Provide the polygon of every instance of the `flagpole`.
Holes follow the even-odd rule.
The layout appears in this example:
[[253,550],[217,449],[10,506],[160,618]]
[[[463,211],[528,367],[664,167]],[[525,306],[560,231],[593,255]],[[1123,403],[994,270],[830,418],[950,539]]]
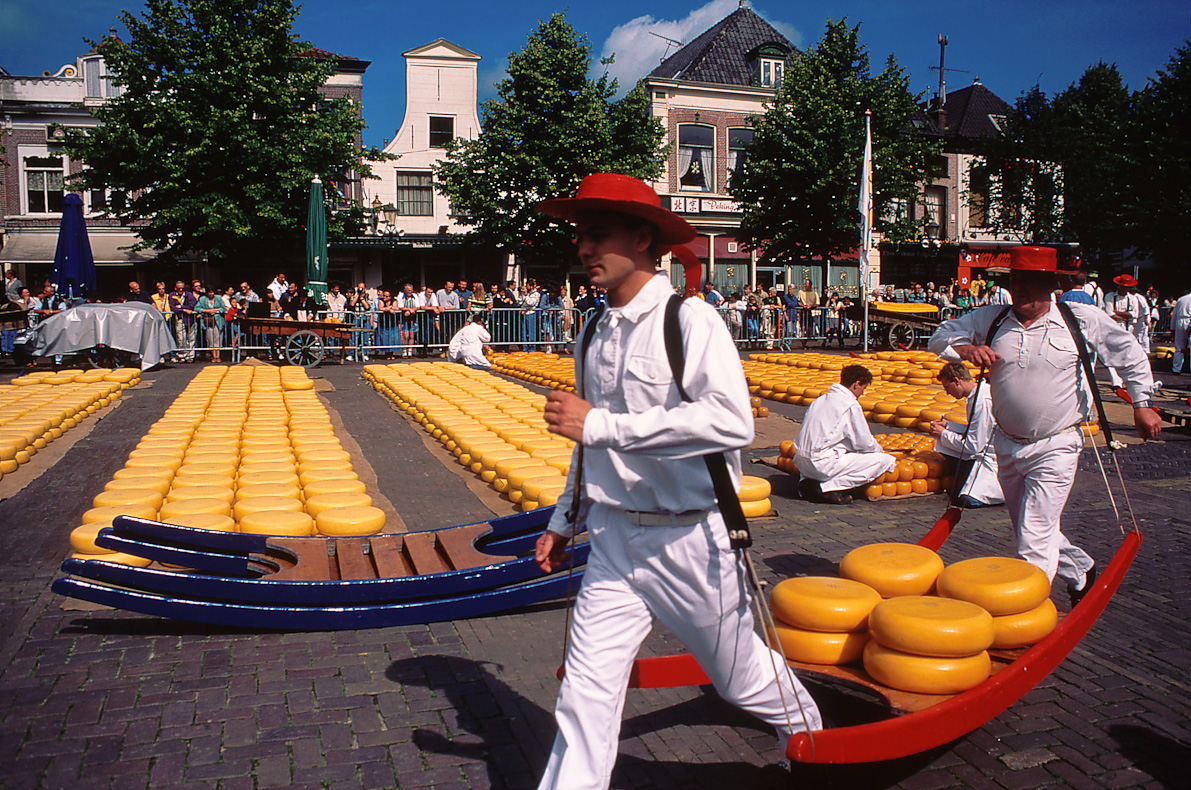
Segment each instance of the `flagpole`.
[[869,352],[869,335],[867,287],[868,269],[868,256],[871,243],[872,219],[872,151],[871,128],[871,110],[865,111],[866,134],[858,209],[861,217],[861,239],[859,259],[860,277],[860,295],[863,305],[863,352]]

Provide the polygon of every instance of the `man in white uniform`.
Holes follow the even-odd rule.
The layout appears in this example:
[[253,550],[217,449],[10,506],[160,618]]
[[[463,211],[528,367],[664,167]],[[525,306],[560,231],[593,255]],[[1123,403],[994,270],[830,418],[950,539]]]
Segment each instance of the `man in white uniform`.
[[549,394],[544,417],[551,431],[579,442],[562,497],[536,549],[537,562],[549,573],[564,561],[566,544],[577,528],[567,517],[579,474],[582,480],[580,505],[573,521],[587,529],[592,549],[578,596],[555,718],[559,728],[540,788],[607,788],[617,753],[619,727],[632,661],[656,618],[685,643],[723,697],[777,728],[783,747],[794,730],[822,728],[817,706],[780,659],[755,633],[741,560],[732,549],[703,456],[723,452],[732,481],[739,486],[740,450],[754,437],[747,386],[730,336],[715,310],[701,300],[686,300],[678,313],[686,359],[682,384],[691,401],[683,401],[672,375],[663,338],[663,313],[673,290],[666,275],[656,272],[659,246],[686,243],[696,232],[684,219],[660,207],[659,197],[647,184],[620,174],[594,174],[581,181],[576,197],[543,201],[538,210],[575,223],[579,259],[594,286],[607,288],[607,305],[584,353],[575,353],[576,379],[583,397],[557,390]]
[[989,287],[988,305],[1000,306],[1012,304],[1012,294],[998,283],[992,282]]
[[[1118,286],[1117,290],[1105,295],[1103,309],[1110,317],[1141,342],[1141,336],[1148,320],[1148,303],[1138,294],[1131,292],[1138,282],[1131,275],[1125,274],[1114,278],[1113,282]],[[1108,370],[1113,388],[1122,387],[1122,378],[1114,366],[1108,365]],[[1147,350],[1143,343],[1142,350]]]
[[476,369],[490,370],[491,366],[484,353],[487,344],[491,342],[491,337],[484,325],[485,321],[484,316],[480,314],[472,317],[471,322],[466,325],[453,335],[449,343],[447,357],[449,361],[456,361]]
[[[1078,356],[1078,345],[1051,295],[1056,283],[1056,254],[1053,248],[1022,246],[1011,250],[1011,310],[991,305],[944,323],[930,339],[929,349],[949,360],[962,359],[988,369],[996,428],[994,440],[1001,484],[1020,556],[1043,570],[1053,580],[1056,575],[1066,581],[1073,606],[1081,599],[1096,575],[1094,559],[1068,541],[1060,529],[1061,515],[1072,486],[1083,440],[1079,426],[1091,412],[1091,392]],[[1086,304],[1069,304],[1090,350],[1125,374],[1127,390],[1134,402],[1134,418],[1139,435],[1146,440],[1160,433],[1161,421],[1147,400],[1154,386],[1147,358],[1133,337],[1102,311]],[[989,330],[1000,317],[1002,321],[990,345],[985,345]]]
[[940,370],[938,377],[945,391],[953,397],[964,398],[968,422],[967,426],[941,419],[933,421],[930,426],[930,434],[936,437],[935,449],[951,460],[955,467],[951,472],[965,475],[956,486],[956,503],[965,508],[976,508],[1004,503],[1004,499],[999,482],[995,450],[991,446],[994,425],[991,396],[987,385],[980,386],[976,399],[972,397],[976,384],[966,366],[959,362],[949,362]]
[[1172,364],[1172,371],[1176,374],[1183,373],[1184,360],[1187,353],[1188,340],[1191,327],[1191,293],[1186,293],[1176,300],[1171,316],[1171,320],[1174,336],[1174,354]]
[[885,453],[872,435],[857,399],[861,396],[872,381],[872,373],[863,365],[849,365],[842,369],[839,383],[831,385],[827,392],[815,399],[805,414],[796,442],[795,464],[802,478],[799,485],[800,494],[806,499],[834,504],[850,504],[853,500],[849,490],[870,484],[895,466],[896,460],[891,454]]

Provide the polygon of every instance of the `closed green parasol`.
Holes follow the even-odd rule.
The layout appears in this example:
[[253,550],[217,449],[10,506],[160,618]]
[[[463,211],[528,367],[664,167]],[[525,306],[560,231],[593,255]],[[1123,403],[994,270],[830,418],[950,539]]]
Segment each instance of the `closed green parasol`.
[[327,242],[327,224],[324,200],[323,183],[316,177],[312,180],[308,212],[306,248],[306,275],[307,285],[313,304],[326,305],[328,263]]

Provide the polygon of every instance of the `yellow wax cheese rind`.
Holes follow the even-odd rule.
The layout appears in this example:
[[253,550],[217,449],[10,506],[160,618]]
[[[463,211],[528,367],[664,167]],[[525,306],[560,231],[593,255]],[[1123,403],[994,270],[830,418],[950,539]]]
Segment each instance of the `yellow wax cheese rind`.
[[741,484],[738,494],[742,503],[760,500],[768,498],[771,494],[772,490],[771,485],[768,480],[758,477],[745,475],[741,477]]
[[894,650],[918,655],[938,657],[956,657],[969,656],[988,649],[993,643],[993,618],[979,606],[964,601],[930,596],[904,596],[884,600],[875,607],[869,617],[869,630],[875,640]]
[[1054,604],[1048,596],[1038,607],[1022,613],[992,617],[994,636],[992,647],[999,649],[1011,649],[1033,645],[1047,636],[1054,630],[1058,622],[1058,613]]
[[885,598],[924,595],[932,591],[937,577],[943,570],[944,564],[937,554],[929,549],[912,544],[900,543],[878,543],[859,547],[849,552],[840,562],[840,573],[841,577],[864,583],[875,589]]
[[317,530],[320,535],[338,536],[368,535],[382,532],[386,519],[384,512],[377,507],[360,505],[325,509],[320,511],[316,519]]
[[240,531],[245,533],[305,537],[313,534],[314,521],[309,515],[301,511],[260,510],[247,513],[238,520]]
[[757,518],[767,515],[772,509],[772,504],[770,498],[764,498],[759,500],[745,501],[740,502],[743,515],[747,518]]
[[788,625],[807,630],[825,632],[853,632],[866,630],[870,612],[882,599],[880,594],[870,586],[856,581],[831,577],[799,577],[785,580],[776,585],[771,593],[770,604],[775,617]]
[[793,627],[785,623],[776,622],[775,626],[781,653],[785,658],[806,663],[822,665],[839,665],[853,662],[860,658],[869,637],[868,633],[863,631],[857,632],[831,633],[807,630]]
[[938,576],[937,585],[938,595],[970,602],[981,606],[994,616],[1017,614],[1033,610],[1050,596],[1050,583],[1044,571],[1019,558],[985,557],[960,561],[949,566]]
[[888,648],[873,638],[864,648],[863,659],[866,672],[881,684],[909,692],[927,694],[957,694],[975,687],[987,680],[991,672],[991,660],[987,652],[981,652],[971,656],[946,658],[913,655]]

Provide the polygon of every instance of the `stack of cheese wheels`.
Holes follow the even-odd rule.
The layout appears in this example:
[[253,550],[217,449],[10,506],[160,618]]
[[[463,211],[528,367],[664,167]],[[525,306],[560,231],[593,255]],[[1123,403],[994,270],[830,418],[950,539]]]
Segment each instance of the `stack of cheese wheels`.
[[937,578],[944,568],[944,564],[937,554],[931,550],[914,544],[900,543],[878,543],[859,547],[851,551],[841,560],[839,569],[841,577],[866,584],[876,590],[883,598],[926,595],[933,590]]
[[777,462],[778,468],[789,473],[796,474],[798,470],[794,462],[794,458],[796,453],[796,446],[793,440],[782,440],[779,445],[779,454]]
[[756,518],[764,516],[770,512],[772,508],[770,497],[772,489],[767,479],[742,474],[740,488],[738,493],[742,510],[746,518]]
[[868,585],[845,579],[826,577],[798,577],[782,581],[773,588],[770,601],[781,651],[785,658],[812,664],[835,665],[853,662],[860,657],[868,638],[867,628],[870,612],[882,599],[880,594]]
[[767,406],[763,405],[761,398],[756,396],[750,396],[750,405],[754,418],[763,418],[769,416],[769,410]]
[[[447,363],[418,363],[392,366],[366,365],[362,374],[376,390],[386,396],[457,457],[457,461],[523,511],[555,504],[564,488],[575,443],[548,432],[543,416],[546,397],[482,371],[478,371]],[[549,380],[534,374],[533,362],[516,363],[523,379],[564,388],[558,375]],[[547,356],[530,354],[516,357],[529,360]]]
[[1057,610],[1049,597],[1050,583],[1045,573],[1034,565],[1016,558],[986,557],[961,561],[948,566],[939,576],[937,582],[938,595],[978,605],[989,612],[992,617],[993,638],[992,648],[1011,649],[1031,645],[1050,634],[1058,623]]
[[884,600],[875,606],[869,618],[869,632],[872,639],[864,649],[864,666],[869,675],[882,684],[910,692],[926,694],[956,694],[974,687],[987,679],[991,671],[991,661],[987,651],[994,639],[992,616],[980,606],[960,600],[930,596],[902,596]]

